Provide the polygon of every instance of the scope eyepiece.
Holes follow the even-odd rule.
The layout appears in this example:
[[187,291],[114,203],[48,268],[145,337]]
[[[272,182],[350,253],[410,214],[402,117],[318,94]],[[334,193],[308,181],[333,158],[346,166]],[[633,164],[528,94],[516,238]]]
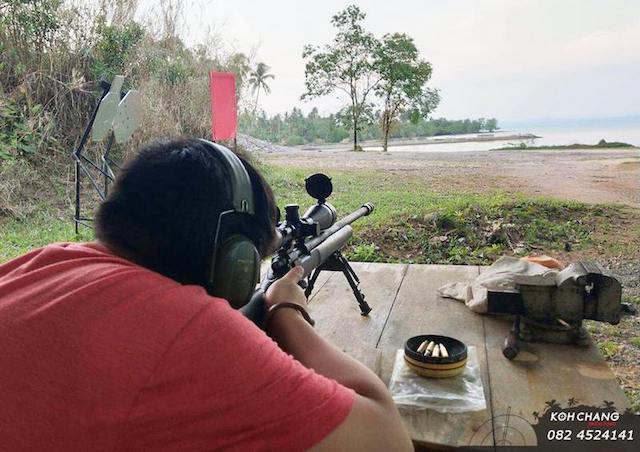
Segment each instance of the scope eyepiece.
[[285,206],[285,221],[292,224],[296,224],[300,221],[299,210],[299,205],[297,204],[289,204]]

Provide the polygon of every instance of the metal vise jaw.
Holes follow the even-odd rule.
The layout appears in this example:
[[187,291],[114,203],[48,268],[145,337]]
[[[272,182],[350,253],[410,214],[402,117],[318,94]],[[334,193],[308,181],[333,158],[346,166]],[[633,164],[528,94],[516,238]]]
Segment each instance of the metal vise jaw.
[[614,277],[605,271],[599,264],[594,262],[580,261],[569,265],[557,275],[556,280],[557,289],[554,293],[554,303],[559,317],[568,322],[579,321],[583,319],[588,319],[606,322],[613,324],[618,324],[621,317],[621,300],[622,290],[620,282]]
[[621,286],[619,281],[608,273],[598,263],[580,261],[569,265],[556,275],[556,286],[517,285],[517,292],[513,293],[489,292],[489,313],[507,313],[516,314],[516,323],[505,343],[504,355],[511,359],[518,353],[517,339],[529,342],[543,342],[584,345],[588,344],[588,335],[582,324],[583,319],[588,319],[616,324],[621,320]]

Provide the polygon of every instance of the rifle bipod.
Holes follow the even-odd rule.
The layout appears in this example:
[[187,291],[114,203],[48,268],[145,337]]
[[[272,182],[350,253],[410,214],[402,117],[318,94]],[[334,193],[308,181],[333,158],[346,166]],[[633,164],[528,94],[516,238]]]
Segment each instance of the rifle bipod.
[[325,271],[342,272],[347,280],[359,305],[361,316],[367,316],[371,310],[371,308],[365,300],[364,294],[360,291],[359,286],[360,281],[355,272],[347,260],[340,251],[336,251],[322,264],[314,270],[313,274],[310,277],[305,290],[305,295],[308,297],[311,293],[314,287],[316,281],[321,271]]

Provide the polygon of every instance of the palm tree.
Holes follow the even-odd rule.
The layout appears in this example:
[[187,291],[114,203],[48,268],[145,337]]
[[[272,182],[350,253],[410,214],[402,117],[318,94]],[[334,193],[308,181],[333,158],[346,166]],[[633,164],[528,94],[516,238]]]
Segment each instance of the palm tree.
[[267,83],[267,80],[274,79],[274,75],[269,73],[270,67],[264,63],[258,63],[255,70],[250,74],[249,83],[252,88],[252,92],[256,94],[254,113],[257,108],[259,95],[261,90],[268,94],[270,93],[270,88]]

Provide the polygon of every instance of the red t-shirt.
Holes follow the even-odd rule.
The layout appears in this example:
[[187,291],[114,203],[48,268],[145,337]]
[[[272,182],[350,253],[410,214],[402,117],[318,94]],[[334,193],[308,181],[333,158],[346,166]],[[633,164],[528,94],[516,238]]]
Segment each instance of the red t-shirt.
[[251,450],[302,450],[317,443],[339,425],[349,413],[354,399],[353,391],[302,366],[224,300],[208,296],[201,287],[181,285],[172,280],[113,255],[97,243],[83,244],[54,244],[0,265],[0,449],[9,451],[80,450],[201,450],[224,449]]

